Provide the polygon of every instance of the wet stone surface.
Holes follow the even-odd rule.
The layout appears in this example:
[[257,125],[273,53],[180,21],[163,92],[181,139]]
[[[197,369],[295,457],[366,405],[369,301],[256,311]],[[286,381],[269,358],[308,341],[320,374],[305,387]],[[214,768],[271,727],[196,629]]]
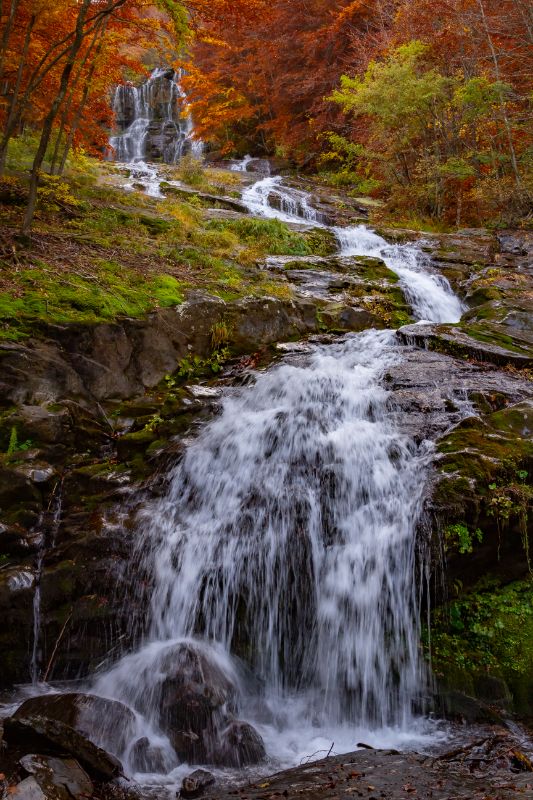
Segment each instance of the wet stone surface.
[[451,759],[445,757],[435,758],[417,754],[401,754],[396,751],[363,751],[329,758],[282,772],[253,784],[224,792],[209,792],[204,796],[216,800],[239,798],[243,800],[272,800],[276,798],[305,798],[309,800],[345,800],[364,797],[368,800],[398,800],[409,797],[425,800],[514,800],[518,798],[533,798],[533,774],[511,765],[502,758],[496,764],[472,770],[472,762],[461,758],[461,754]]

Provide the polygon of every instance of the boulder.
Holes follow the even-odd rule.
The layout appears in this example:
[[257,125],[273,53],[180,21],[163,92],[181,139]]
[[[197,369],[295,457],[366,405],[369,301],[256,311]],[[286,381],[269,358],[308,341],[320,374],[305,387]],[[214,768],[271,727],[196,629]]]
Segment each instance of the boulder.
[[199,797],[204,793],[207,788],[215,783],[215,778],[210,772],[200,769],[192,773],[183,780],[179,796],[188,800]]
[[[21,766],[32,777],[22,782],[36,795],[35,785],[27,783],[33,780],[37,785],[47,800],[68,800],[91,797],[94,791],[92,782],[86,773],[76,761],[38,755],[26,755],[20,761]],[[28,790],[24,786],[24,797]],[[19,796],[17,791],[14,796]]]
[[168,731],[189,731],[200,736],[208,729],[216,727],[217,718],[235,710],[237,698],[237,689],[221,666],[201,649],[189,644],[183,643],[169,651],[165,656],[165,666],[166,677],[160,692],[161,726]]
[[235,720],[230,723],[221,734],[218,748],[215,754],[216,762],[223,765],[240,768],[247,765],[256,764],[266,759],[266,752],[263,740],[257,731],[248,723]]
[[4,740],[11,746],[16,746],[39,751],[46,754],[74,757],[91,777],[97,780],[108,781],[122,774],[122,768],[120,762],[116,758],[94,744],[88,739],[64,723],[38,716],[17,718],[13,716],[6,719],[4,725]]
[[38,717],[58,722],[73,729],[96,745],[116,755],[120,755],[135,732],[136,724],[135,716],[131,710],[119,702],[92,695],[80,693],[67,693],[64,694],[45,695],[28,699],[15,712],[13,719],[18,720]]
[[160,749],[152,745],[147,737],[141,737],[134,743],[130,756],[130,760],[131,766],[134,772],[147,773],[163,773],[165,769],[164,757]]
[[480,341],[455,325],[416,324],[402,327],[398,332],[398,337],[404,344],[413,345],[443,353],[458,358],[468,358],[476,361],[493,364],[499,366],[513,366],[521,369],[533,366],[533,358],[530,354],[517,348],[511,350],[491,341],[489,336],[487,341]]
[[10,795],[12,798],[16,798],[16,800],[48,800],[46,795],[34,776],[30,776],[12,788]]
[[477,723],[484,724],[489,724],[504,725],[502,718],[490,707],[481,701],[459,691],[452,690],[441,692],[435,697],[435,704],[437,713],[448,719],[462,723],[473,724]]

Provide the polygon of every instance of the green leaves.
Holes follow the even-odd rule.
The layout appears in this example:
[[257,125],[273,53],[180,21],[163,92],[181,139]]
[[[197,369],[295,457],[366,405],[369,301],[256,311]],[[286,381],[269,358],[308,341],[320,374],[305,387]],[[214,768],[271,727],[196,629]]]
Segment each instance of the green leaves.
[[423,59],[429,48],[420,41],[413,41],[408,44],[398,48],[384,61],[371,61],[364,77],[341,77],[341,88],[335,91],[330,99],[342,106],[343,110],[357,116],[366,115],[371,117],[379,133],[395,136],[395,145],[407,145],[413,136],[419,135],[433,119],[434,107],[445,104],[450,81],[433,69],[425,69]]
[[183,45],[190,36],[188,13],[184,5],[178,0],[157,0],[156,5],[169,15],[172,21],[177,38]]

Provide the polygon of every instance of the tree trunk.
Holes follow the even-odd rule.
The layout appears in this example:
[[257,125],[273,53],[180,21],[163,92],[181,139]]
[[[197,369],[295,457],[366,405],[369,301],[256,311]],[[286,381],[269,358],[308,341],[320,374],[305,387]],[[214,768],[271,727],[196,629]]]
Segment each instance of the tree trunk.
[[44,160],[54,121],[60,106],[66,95],[74,63],[83,42],[85,21],[91,4],[91,0],[83,0],[78,15],[74,38],[62,73],[58,91],[51,108],[44,123],[38,148],[34,160],[31,173],[28,202],[21,232],[23,236],[29,236],[35,211],[40,171]]
[[[20,1],[21,0],[12,0],[9,14],[2,36],[0,44],[0,80],[2,79],[5,59],[7,51],[12,28],[15,20],[16,14]],[[0,6],[0,17],[2,13],[1,4]]]
[[81,100],[71,125],[57,174],[62,175],[64,171],[67,159],[86,104],[89,96],[92,79],[97,66],[98,58],[102,49],[106,25],[105,19],[102,28],[99,33],[100,37],[93,61],[87,75]]
[[[80,64],[76,75],[71,83],[69,94],[62,112],[60,126],[55,145],[50,167],[50,174],[53,175],[55,171],[55,167],[58,159],[61,142],[72,106],[74,98],[74,94],[84,70],[85,66],[91,55],[94,47],[100,37],[103,36],[107,20],[104,20],[103,23],[98,25],[93,38]],[[88,75],[85,81],[90,82],[95,70],[91,66],[90,73],[90,78]],[[99,45],[95,54],[96,59],[101,49]]]
[[[501,112],[507,136],[512,168],[517,186],[520,188],[522,184],[512,136],[512,131],[511,126],[505,105],[505,100],[503,94],[500,88],[499,95]],[[486,36],[494,66],[496,80],[501,83],[501,75],[498,57],[489,27],[483,0],[478,0],[478,6],[480,10],[483,27]]]
[[36,13],[31,17],[27,28],[22,51],[19,63],[13,94],[10,101],[8,114],[6,119],[4,135],[0,144],[0,174],[4,174],[8,145],[17,123],[18,111],[18,98],[32,34],[37,17]]

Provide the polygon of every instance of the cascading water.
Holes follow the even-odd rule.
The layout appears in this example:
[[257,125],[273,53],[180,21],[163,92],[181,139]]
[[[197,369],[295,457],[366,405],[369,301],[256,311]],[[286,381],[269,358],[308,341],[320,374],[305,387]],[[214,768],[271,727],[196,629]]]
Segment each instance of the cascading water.
[[127,84],[117,86],[114,93],[113,106],[116,122],[121,132],[110,139],[110,145],[113,151],[115,160],[128,163],[132,162],[157,159],[169,163],[176,163],[180,157],[188,152],[196,152],[202,143],[193,140],[193,124],[190,116],[183,117],[182,109],[185,96],[179,84],[180,75],[172,71],[159,68],[153,71],[148,81],[138,87]]
[[[219,415],[190,443],[170,473],[166,495],[150,503],[139,516],[137,538],[145,575],[152,578],[148,631],[136,650],[121,659],[89,685],[88,692],[125,703],[136,715],[130,731],[113,734],[113,723],[104,719],[93,740],[115,753],[140,781],[175,784],[189,768],[180,754],[184,737],[190,745],[196,735],[182,719],[172,727],[182,709],[181,691],[192,692],[194,703],[216,704],[200,763],[225,763],[216,748],[227,740],[236,716],[251,723],[263,738],[270,761],[265,770],[293,765],[320,751],[349,752],[362,740],[377,747],[400,747],[431,740],[435,731],[418,715],[426,684],[426,672],[419,653],[419,625],[415,535],[432,448],[429,442],[416,443],[397,426],[393,397],[383,386],[384,373],[402,360],[402,348],[393,331],[368,331],[320,346],[255,376],[255,384],[226,391]],[[416,317],[440,322],[460,319],[461,306],[448,284],[413,245],[390,245],[363,226],[334,229],[342,256],[365,255],[382,258],[398,276]],[[264,178],[242,195],[252,214],[322,227],[306,193],[284,187],[280,178]]]
[[[390,269],[398,275],[401,286],[417,317],[421,320],[437,322],[458,322],[464,310],[463,306],[452,290],[448,281],[442,276],[432,271],[430,259],[416,246],[407,244],[393,245],[363,225],[331,228],[339,242],[340,256],[367,256],[382,259]],[[243,192],[243,200],[252,214],[293,223],[309,223],[321,227],[329,227],[321,222],[316,211],[310,205],[307,193],[283,186],[282,178],[278,176],[263,179]]]
[[[149,633],[144,644],[99,678],[92,691],[124,702],[141,715],[145,731],[164,752],[167,771],[177,761],[160,724],[162,693],[174,649],[184,643],[209,654],[220,672],[238,688],[240,711],[262,734],[270,756],[285,766],[335,741],[337,752],[353,749],[360,737],[379,745],[395,744],[424,735],[412,710],[425,687],[425,671],[419,659],[419,627],[415,573],[415,536],[431,445],[417,445],[396,427],[391,398],[381,383],[386,369],[401,360],[402,349],[392,331],[369,331],[317,349],[302,363],[287,363],[257,376],[255,384],[226,395],[220,416],[203,430],[171,473],[168,494],[145,510],[139,523],[147,572],[153,575]],[[415,246],[393,246],[361,226],[334,230],[344,255],[370,255],[382,258],[399,276],[416,315],[435,321],[459,319],[462,307],[445,280],[433,273]],[[317,219],[305,193],[284,189],[279,178],[266,178],[245,191],[243,197],[252,213],[293,222]],[[253,674],[252,684],[241,676]]]
[[338,227],[334,230],[340,245],[342,256],[350,256],[363,255],[382,259],[390,269],[398,275],[402,289],[416,316],[421,320],[436,322],[459,322],[464,310],[462,304],[452,290],[448,281],[442,276],[431,271],[430,259],[417,247],[412,245],[391,245],[364,225],[344,228]]
[[293,189],[289,192],[282,188],[282,178],[278,176],[272,176],[259,181],[244,191],[242,198],[252,214],[288,222],[302,222],[319,223],[319,213],[309,204],[309,195],[305,192]]

